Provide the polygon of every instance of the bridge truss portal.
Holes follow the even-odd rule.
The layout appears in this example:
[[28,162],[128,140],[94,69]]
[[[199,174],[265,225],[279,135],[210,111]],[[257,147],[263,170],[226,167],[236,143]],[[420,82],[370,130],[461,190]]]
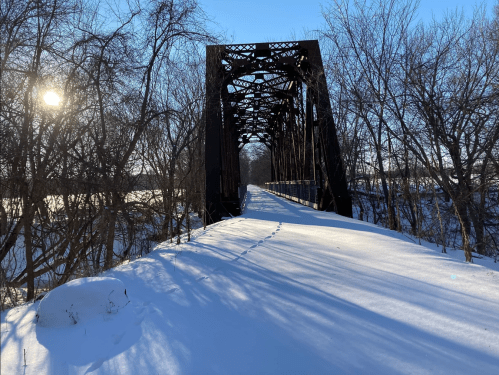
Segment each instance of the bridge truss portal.
[[207,46],[206,85],[206,122],[205,157],[206,179],[206,223],[217,222],[224,216],[240,214],[239,188],[240,180],[239,152],[245,144],[252,142],[262,142],[271,150],[271,176],[273,181],[313,181],[318,188],[317,207],[321,210],[331,210],[345,216],[352,217],[352,208],[335,128],[318,41],[317,40],[286,42]]

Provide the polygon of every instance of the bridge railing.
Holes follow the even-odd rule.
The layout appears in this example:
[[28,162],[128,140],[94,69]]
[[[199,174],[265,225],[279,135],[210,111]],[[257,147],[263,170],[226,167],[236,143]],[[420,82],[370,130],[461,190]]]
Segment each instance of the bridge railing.
[[265,188],[270,192],[288,199],[313,208],[318,209],[320,200],[321,188],[316,184],[314,180],[296,180],[292,181],[282,181],[265,183]]

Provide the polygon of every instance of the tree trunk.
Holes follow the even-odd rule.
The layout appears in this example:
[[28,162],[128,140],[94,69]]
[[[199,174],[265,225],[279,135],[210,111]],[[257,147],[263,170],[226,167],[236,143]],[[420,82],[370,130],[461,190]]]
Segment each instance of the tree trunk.
[[[469,219],[468,212],[466,207],[461,200],[454,200],[454,205],[457,217],[460,223],[462,240],[463,242],[463,248],[465,255],[466,262],[473,262],[472,257],[472,251],[470,245],[469,236],[471,228],[471,224]],[[462,198],[460,196],[458,199]]]
[[116,219],[117,213],[115,208],[112,206],[107,208],[106,216],[108,217],[107,229],[106,240],[106,254],[104,268],[106,270],[112,268],[113,264],[114,252],[114,243],[115,235]]
[[24,226],[24,242],[25,246],[26,266],[26,273],[27,295],[27,301],[34,299],[35,287],[34,281],[35,281],[34,273],[33,260],[32,237],[31,225],[32,221],[31,208],[26,204],[24,208],[26,212],[23,216]]

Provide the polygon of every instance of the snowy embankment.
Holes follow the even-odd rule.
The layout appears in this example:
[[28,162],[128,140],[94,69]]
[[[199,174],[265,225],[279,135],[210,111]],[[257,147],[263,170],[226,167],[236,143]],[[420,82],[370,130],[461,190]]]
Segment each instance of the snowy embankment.
[[103,276],[121,280],[131,302],[121,308],[97,313],[69,326],[48,327],[35,323],[39,302],[1,312],[1,374],[289,374],[499,374],[499,264],[489,259],[476,259],[476,264],[466,264],[461,250],[442,254],[434,245],[420,246],[402,235],[362,222],[310,209],[274,196],[255,187],[249,187],[246,214],[197,231],[192,242],[173,247],[165,243],[145,257],[107,272]]

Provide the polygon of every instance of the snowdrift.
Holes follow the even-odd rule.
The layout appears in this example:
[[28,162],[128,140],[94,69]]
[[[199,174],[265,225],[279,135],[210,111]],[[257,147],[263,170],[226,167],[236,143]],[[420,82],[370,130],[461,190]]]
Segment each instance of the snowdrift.
[[125,287],[122,281],[118,279],[109,277],[90,277],[88,278],[76,279],[58,287],[47,294],[41,301],[37,310],[37,324],[44,327],[58,327],[74,325],[91,319],[103,314],[108,314],[115,313],[128,304],[129,302]]

